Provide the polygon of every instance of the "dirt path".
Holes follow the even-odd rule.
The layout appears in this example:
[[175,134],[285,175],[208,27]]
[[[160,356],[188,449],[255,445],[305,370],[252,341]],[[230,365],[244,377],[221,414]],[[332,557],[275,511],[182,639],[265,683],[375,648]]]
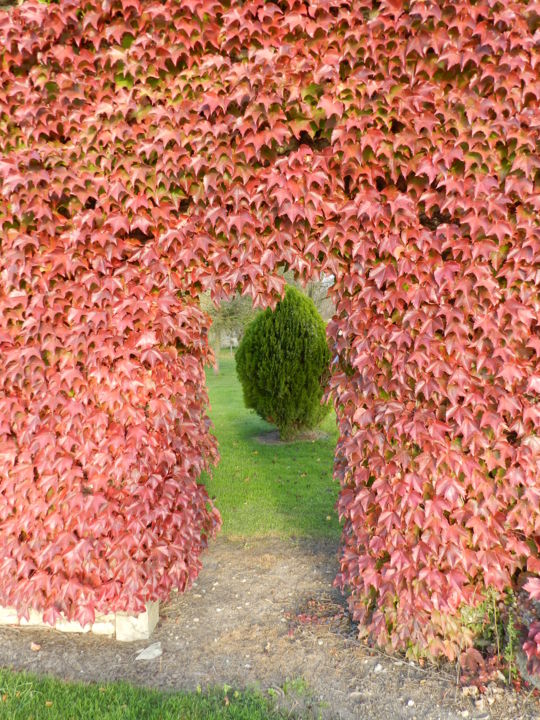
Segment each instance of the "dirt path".
[[[424,670],[415,665],[375,653],[359,643],[343,609],[343,599],[331,586],[337,570],[336,547],[330,542],[265,540],[247,542],[218,539],[204,557],[204,569],[192,590],[162,606],[162,619],[151,640],[125,645],[95,637],[25,629],[0,628],[0,665],[55,675],[65,679],[90,681],[123,680],[164,689],[192,689],[214,685],[273,688],[275,696],[297,711],[308,714],[312,710],[324,718],[367,720],[458,720],[462,718],[501,720],[539,720],[540,706],[534,698],[517,697],[512,693],[496,689],[480,701],[457,690],[451,672]],[[142,647],[161,640],[163,657],[150,661],[135,661],[135,655]],[[298,622],[298,614],[326,617],[320,623]],[[42,645],[38,653],[29,649],[32,639]]]

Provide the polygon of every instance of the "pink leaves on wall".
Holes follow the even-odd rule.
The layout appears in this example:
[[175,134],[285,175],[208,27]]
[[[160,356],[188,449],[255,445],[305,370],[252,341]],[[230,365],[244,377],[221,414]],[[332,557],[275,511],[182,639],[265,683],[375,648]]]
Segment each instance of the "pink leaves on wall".
[[0,15],[0,163],[2,242],[0,254],[0,539],[3,562],[1,601],[21,608],[134,607],[184,585],[197,573],[199,552],[218,520],[196,478],[216,454],[208,428],[202,364],[207,358],[206,325],[195,299],[202,288],[218,298],[240,287],[260,304],[274,301],[283,284],[277,270],[285,265],[304,278],[321,271],[335,275],[336,316],[329,328],[336,358],[331,385],[341,429],[335,468],[343,487],[338,506],[344,525],[340,584],[350,589],[351,608],[381,642],[422,645],[453,657],[461,641],[454,617],[461,604],[480,601],[485,584],[501,590],[539,554],[539,419],[538,12],[530,2],[343,1],[333,0],[228,3],[210,0],[41,4],[31,0]]

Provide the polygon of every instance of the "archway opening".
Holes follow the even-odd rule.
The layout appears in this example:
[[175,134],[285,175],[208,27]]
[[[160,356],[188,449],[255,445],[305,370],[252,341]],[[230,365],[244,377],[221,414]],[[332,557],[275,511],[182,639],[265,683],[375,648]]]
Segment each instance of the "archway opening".
[[[246,407],[236,368],[235,351],[247,326],[260,311],[253,307],[251,298],[237,293],[214,305],[204,296],[200,303],[213,317],[209,336],[214,355],[214,365],[207,368],[206,375],[210,404],[209,414],[218,443],[220,460],[211,472],[203,474],[202,479],[223,520],[221,533],[228,537],[260,537],[265,536],[331,538],[338,541],[340,530],[335,506],[340,484],[333,479],[334,459],[338,433],[335,411],[332,404],[329,414],[312,430],[297,439],[283,442],[274,426]],[[335,307],[329,292],[334,280],[331,275],[301,283],[288,273],[287,282],[301,289],[313,302],[322,319],[328,324],[335,311]]]

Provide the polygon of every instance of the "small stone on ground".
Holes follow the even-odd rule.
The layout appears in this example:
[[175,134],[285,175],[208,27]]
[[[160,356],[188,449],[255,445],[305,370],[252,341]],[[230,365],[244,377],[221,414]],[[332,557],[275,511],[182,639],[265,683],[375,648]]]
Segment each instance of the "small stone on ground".
[[161,642],[158,641],[138,652],[135,660],[152,660],[157,658],[162,655],[162,649]]

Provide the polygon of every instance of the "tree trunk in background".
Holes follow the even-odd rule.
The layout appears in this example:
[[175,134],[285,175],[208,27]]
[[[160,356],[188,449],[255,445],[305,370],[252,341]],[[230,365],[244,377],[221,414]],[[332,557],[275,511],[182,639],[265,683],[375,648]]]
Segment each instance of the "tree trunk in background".
[[215,357],[215,364],[213,368],[213,371],[215,375],[219,374],[219,355],[221,348],[221,330],[217,330],[215,333],[214,353]]

